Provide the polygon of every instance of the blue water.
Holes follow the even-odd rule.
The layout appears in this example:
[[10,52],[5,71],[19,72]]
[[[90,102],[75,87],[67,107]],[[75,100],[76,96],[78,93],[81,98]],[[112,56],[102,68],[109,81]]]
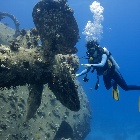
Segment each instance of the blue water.
[[[140,94],[140,91],[129,91],[127,92],[120,89],[120,101],[116,101],[112,99],[111,90],[107,91],[104,86],[101,76],[100,78],[100,86],[97,91],[89,89],[94,87],[96,80],[96,74],[89,73],[88,76],[90,79],[88,83],[84,83],[81,76],[78,78],[81,82],[90,102],[90,104],[92,111],[91,131],[85,140],[140,140],[140,114],[138,111],[138,98]],[[127,1],[125,0],[98,0],[104,8],[104,14],[103,12],[104,20],[102,23],[103,29],[103,34],[100,43],[101,46],[106,46],[111,52],[118,63],[120,67],[120,71],[127,83],[140,85],[140,50],[140,0]],[[31,14],[34,6],[38,1],[36,0],[1,0],[0,7],[0,11],[9,13],[14,14],[21,23],[20,28],[24,28],[29,29],[34,27]],[[88,20],[92,20],[92,15],[89,9],[89,5],[94,1],[91,0],[69,0],[68,3],[71,6],[75,13],[74,15],[77,21],[79,27],[80,33],[81,38],[77,44],[78,51],[77,55],[80,57],[84,56],[86,51],[85,44],[86,42],[85,37],[82,33],[85,26]],[[80,59],[81,63],[87,63],[85,59]],[[79,72],[84,69],[81,65]]]

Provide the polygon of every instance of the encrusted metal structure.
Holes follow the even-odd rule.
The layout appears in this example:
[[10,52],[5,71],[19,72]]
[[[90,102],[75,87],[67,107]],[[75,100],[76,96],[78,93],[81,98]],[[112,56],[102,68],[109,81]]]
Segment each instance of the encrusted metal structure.
[[[78,26],[74,17],[72,9],[67,5],[65,0],[56,1],[50,0],[45,0],[37,3],[34,8],[32,13],[34,22],[36,27],[27,31],[23,29],[19,31],[19,35],[15,36],[15,31],[0,23],[0,30],[3,30],[3,33],[0,33],[0,85],[1,89],[0,93],[1,111],[2,114],[0,118],[0,138],[5,139],[30,139],[53,140],[63,140],[67,139],[72,140],[83,140],[90,130],[90,122],[91,114],[87,98],[79,83],[74,79],[73,74],[79,69],[79,59],[75,54],[77,50],[75,46],[79,38],[79,33]],[[6,40],[9,35],[10,39]]]
[[79,31],[77,23],[73,15],[74,12],[73,11],[66,3],[66,1],[62,1],[44,0],[45,1],[40,1],[40,2],[36,4],[33,10],[32,17],[33,15],[33,20],[38,31],[40,35],[42,43],[46,48],[46,55],[50,55],[50,52],[52,52],[51,56],[52,55],[59,54],[70,54],[78,52],[75,46],[79,38]]

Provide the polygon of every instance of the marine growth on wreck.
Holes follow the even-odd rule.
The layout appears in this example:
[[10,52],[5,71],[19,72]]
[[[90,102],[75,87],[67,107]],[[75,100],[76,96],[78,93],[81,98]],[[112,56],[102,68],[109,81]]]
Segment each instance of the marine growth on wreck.
[[79,69],[79,60],[76,54],[77,50],[75,46],[79,38],[79,31],[77,23],[73,15],[73,10],[68,6],[64,0],[59,1],[45,0],[37,3],[33,9],[32,16],[36,28],[32,28],[28,31],[25,29],[19,30],[19,23],[15,16],[4,12],[0,12],[0,19],[10,17],[15,23],[16,30],[12,29],[1,22],[0,27],[1,32],[0,35],[0,88],[1,86],[0,95],[1,110],[0,123],[0,138],[9,140],[14,139],[30,139],[53,140],[63,140],[67,139],[72,140],[83,140],[90,130],[90,124],[91,114],[88,100],[83,90],[78,81],[75,80],[72,75]]

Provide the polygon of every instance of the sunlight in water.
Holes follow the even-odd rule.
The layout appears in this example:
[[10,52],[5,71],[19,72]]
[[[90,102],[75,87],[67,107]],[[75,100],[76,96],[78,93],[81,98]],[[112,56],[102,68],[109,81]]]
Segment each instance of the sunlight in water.
[[93,14],[93,23],[92,21],[88,21],[85,27],[83,34],[86,35],[86,39],[87,41],[92,40],[97,40],[99,41],[102,37],[103,30],[103,26],[101,24],[104,19],[103,14],[102,16],[104,9],[100,4],[99,2],[95,1],[90,5],[90,10]]

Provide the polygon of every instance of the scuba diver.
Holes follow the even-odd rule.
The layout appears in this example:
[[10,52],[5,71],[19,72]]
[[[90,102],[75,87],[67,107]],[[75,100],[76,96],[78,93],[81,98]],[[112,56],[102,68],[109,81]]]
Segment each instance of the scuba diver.
[[[94,72],[95,69],[97,72],[97,82],[95,86],[95,90],[97,90],[99,86],[99,76],[103,75],[103,78],[104,84],[107,90],[108,90],[112,87],[113,87],[112,92],[113,98],[117,100],[119,100],[119,94],[118,85],[124,90],[126,91],[131,90],[140,90],[140,86],[134,85],[127,85],[127,84],[123,78],[120,72],[119,71],[119,67],[115,60],[114,59],[109,51],[104,47],[105,48],[100,47],[97,41],[95,40],[91,40],[93,41],[88,41],[86,45],[87,49],[87,53],[86,51],[88,58],[88,64],[80,64],[82,65],[87,68],[80,73],[75,75],[75,77],[78,77],[82,75],[86,74],[87,77],[87,73],[91,70],[92,67],[92,71],[90,72]],[[89,80],[85,76],[83,80],[86,82]]]

